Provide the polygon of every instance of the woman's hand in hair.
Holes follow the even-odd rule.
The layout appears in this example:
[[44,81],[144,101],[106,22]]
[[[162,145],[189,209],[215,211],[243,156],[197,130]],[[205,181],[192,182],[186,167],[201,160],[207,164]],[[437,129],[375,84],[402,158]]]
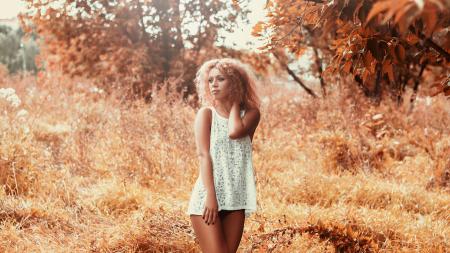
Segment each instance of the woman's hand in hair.
[[232,105],[231,110],[229,111],[233,110],[234,107],[238,107],[237,108],[238,113],[240,110],[240,105],[243,103],[237,99],[234,99]]

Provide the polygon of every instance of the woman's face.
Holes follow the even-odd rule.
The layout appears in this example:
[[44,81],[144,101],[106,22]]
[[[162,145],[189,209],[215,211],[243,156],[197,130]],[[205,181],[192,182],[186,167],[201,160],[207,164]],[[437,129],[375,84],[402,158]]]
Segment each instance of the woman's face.
[[208,81],[209,87],[210,92],[213,99],[218,100],[226,100],[228,99],[230,94],[231,94],[231,85],[228,79],[216,68],[212,68],[209,73]]

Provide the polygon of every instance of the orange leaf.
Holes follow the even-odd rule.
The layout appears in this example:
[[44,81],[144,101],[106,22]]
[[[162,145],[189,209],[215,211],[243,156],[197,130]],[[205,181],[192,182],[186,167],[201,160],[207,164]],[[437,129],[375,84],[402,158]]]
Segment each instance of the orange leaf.
[[265,5],[265,9],[271,8],[273,6],[273,2],[271,0],[267,0]]
[[[363,5],[364,1],[357,1],[357,3],[355,9],[353,13],[353,22],[356,23],[357,21],[356,19],[358,16],[360,9]],[[362,20],[361,21],[362,23]]]
[[400,62],[403,62],[405,60],[406,54],[404,47],[400,44],[399,43],[395,49],[395,52],[397,57]]
[[260,21],[258,23],[253,26],[252,31],[252,36],[257,37],[261,36],[261,34],[260,34],[263,28],[264,22]]
[[430,37],[435,28],[438,21],[436,11],[433,9],[422,12],[424,13],[423,14],[423,18],[426,26],[425,32],[426,37]]
[[369,73],[373,73],[375,72],[375,68],[374,59],[371,52],[369,51],[368,51],[364,54],[363,58],[365,67],[368,72],[369,70]]
[[400,10],[405,7],[405,4],[410,0],[400,0],[394,4],[391,4],[387,11],[387,12],[382,22],[383,24],[387,22],[390,19]]
[[379,1],[381,2],[376,2],[372,7],[368,15],[366,20],[366,24],[369,23],[372,18],[380,13],[384,12],[384,11],[388,10],[391,4],[389,1]]
[[406,36],[406,41],[407,41],[409,45],[414,45],[419,42],[420,39],[414,34],[411,33]]
[[[410,11],[414,11],[410,8],[414,6],[413,2],[407,2],[396,14],[394,21],[394,23],[399,23],[403,16]],[[406,16],[411,16],[409,15],[408,15]],[[409,14],[411,14],[410,12]]]
[[366,84],[370,79],[370,73],[366,68],[363,72],[362,79],[364,84]]
[[264,232],[265,231],[264,224],[265,223],[261,223],[258,228],[259,233],[260,232]]
[[307,50],[307,48],[305,47],[300,47],[296,49],[295,53],[297,57],[301,57]]
[[344,65],[342,70],[347,73],[350,73],[350,68],[351,70],[352,63],[351,61],[347,61]]

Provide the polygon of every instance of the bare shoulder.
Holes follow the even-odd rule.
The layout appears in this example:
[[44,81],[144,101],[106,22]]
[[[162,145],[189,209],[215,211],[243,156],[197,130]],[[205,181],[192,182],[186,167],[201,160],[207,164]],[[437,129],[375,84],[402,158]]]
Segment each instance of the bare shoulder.
[[197,112],[195,121],[199,123],[206,124],[210,124],[212,119],[212,111],[210,107],[204,106],[205,107],[201,107]]
[[197,112],[196,116],[197,118],[200,117],[205,118],[203,117],[210,118],[211,118],[212,114],[212,111],[210,107],[204,106],[200,108]]

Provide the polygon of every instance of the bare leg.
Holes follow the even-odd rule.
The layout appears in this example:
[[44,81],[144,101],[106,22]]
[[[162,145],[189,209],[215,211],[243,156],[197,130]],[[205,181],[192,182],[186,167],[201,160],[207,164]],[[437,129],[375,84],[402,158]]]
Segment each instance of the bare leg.
[[243,232],[244,225],[245,221],[245,215],[244,210],[235,210],[231,211],[227,211],[222,215],[220,219],[222,223],[226,241],[230,253],[235,253],[239,246]]
[[214,224],[207,225],[201,215],[190,215],[191,220],[194,231],[199,241],[202,252],[207,253],[227,253],[229,252],[226,241],[224,236],[221,218],[217,217]]

